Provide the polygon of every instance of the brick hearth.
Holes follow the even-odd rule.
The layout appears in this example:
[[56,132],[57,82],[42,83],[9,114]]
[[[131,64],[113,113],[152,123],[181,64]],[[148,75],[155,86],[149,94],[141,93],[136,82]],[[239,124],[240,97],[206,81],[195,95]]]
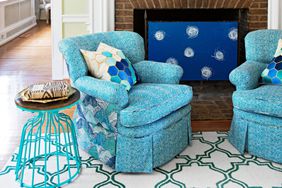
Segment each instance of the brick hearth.
[[248,24],[250,30],[262,29],[267,27],[267,0],[116,0],[116,30],[133,30],[133,9],[138,8],[249,8],[249,17]]
[[[116,30],[133,30],[133,9],[143,9],[182,8],[209,8],[213,9],[220,8],[248,8],[248,28],[250,31],[260,29],[265,29],[267,26],[267,0],[116,0],[116,5],[115,26]],[[192,120],[217,120],[221,119],[224,120],[232,118],[232,102],[231,97],[234,87],[228,82],[190,82],[189,85],[193,86],[194,94],[194,98],[192,104],[193,109],[192,116]]]

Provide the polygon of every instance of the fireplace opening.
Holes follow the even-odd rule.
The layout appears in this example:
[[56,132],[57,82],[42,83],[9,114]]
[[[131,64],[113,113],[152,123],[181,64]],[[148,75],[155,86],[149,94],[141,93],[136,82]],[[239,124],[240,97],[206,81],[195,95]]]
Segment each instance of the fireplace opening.
[[181,83],[193,86],[194,96],[192,104],[193,109],[192,114],[192,120],[227,120],[232,118],[232,104],[231,95],[235,88],[232,85],[228,80],[229,72],[245,61],[244,37],[248,31],[248,9],[241,9],[134,9],[133,26],[134,31],[140,34],[145,40],[146,59],[151,60],[181,65],[184,70],[184,74]]

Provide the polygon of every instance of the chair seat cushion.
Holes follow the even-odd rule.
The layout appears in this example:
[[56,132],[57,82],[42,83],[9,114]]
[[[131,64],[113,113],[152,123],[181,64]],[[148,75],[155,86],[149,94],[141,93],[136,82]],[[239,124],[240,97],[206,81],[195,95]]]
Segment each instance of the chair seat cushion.
[[276,85],[264,85],[252,90],[242,90],[244,91],[239,90],[233,93],[233,104],[235,108],[248,112],[250,112],[260,114],[277,117],[282,117],[282,86]]
[[128,127],[134,127],[151,123],[156,121],[166,116],[184,106],[190,103],[192,99],[192,88],[188,86],[183,85],[165,84],[159,84],[143,83],[134,86],[129,92],[129,103],[128,107],[120,111],[120,122],[123,126]]
[[162,118],[152,123],[147,124],[142,126],[130,127],[126,127],[120,124],[117,125],[118,132],[124,136],[132,138],[139,138],[148,136],[154,134],[158,133],[164,129],[166,129],[171,126],[173,126],[182,119],[185,118],[190,118],[191,110],[191,105],[187,105],[183,107],[165,117]]

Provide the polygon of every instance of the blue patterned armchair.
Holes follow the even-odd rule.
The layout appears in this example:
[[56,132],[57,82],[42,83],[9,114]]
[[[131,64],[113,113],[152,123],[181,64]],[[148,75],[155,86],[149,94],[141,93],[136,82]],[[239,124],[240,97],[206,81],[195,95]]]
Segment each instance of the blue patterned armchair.
[[231,72],[230,77],[230,81],[236,86],[237,90],[233,94],[234,115],[229,136],[230,142],[242,153],[246,151],[253,155],[277,162],[282,163],[282,85],[259,85],[259,80],[262,72],[271,61],[275,52],[279,38],[282,38],[282,30],[259,30],[250,33],[245,37],[246,55],[247,61]]
[[[142,37],[135,33],[124,31],[114,31],[116,32],[99,33],[91,35],[80,36],[66,39],[61,42],[59,47],[67,63],[69,74],[73,84],[81,93],[81,101],[77,108],[75,113],[76,131],[78,138],[79,146],[95,158],[100,160],[120,172],[140,172],[151,173],[153,168],[164,164],[173,158],[191,143],[191,137],[190,114],[191,109],[190,102],[192,98],[192,89],[188,86],[178,84],[183,72],[182,68],[176,65],[162,63],[149,61],[144,61],[144,45]],[[111,82],[97,79],[88,75],[87,66],[80,52],[80,49],[95,51],[101,41],[122,50],[127,57],[132,62],[141,82],[133,87],[128,93],[123,85]]]

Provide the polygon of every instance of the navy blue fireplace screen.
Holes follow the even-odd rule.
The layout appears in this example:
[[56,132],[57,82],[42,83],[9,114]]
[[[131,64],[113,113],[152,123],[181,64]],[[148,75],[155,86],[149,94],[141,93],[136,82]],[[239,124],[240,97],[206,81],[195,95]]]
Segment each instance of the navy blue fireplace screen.
[[149,21],[148,24],[148,59],[151,60],[175,64],[178,64],[184,68],[184,74],[182,80],[190,81],[195,80],[228,80],[229,73],[237,66],[238,60],[238,22],[154,22]]

